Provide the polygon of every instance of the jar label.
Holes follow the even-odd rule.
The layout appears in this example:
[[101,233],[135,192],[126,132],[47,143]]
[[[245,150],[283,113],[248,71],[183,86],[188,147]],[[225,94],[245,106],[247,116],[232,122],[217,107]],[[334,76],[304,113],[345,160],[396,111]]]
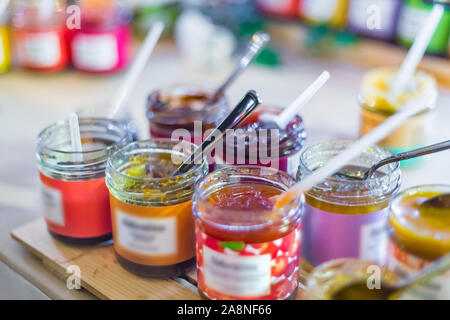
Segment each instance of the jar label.
[[353,215],[338,214],[326,212],[315,208],[305,202],[304,214],[302,220],[302,255],[309,264],[316,266],[324,262],[335,259],[351,257],[374,261],[381,265],[385,259],[387,240],[387,209],[367,214]]
[[129,250],[140,254],[163,255],[171,255],[177,253],[177,244],[176,221],[174,217],[166,218],[144,218],[131,216],[124,212],[118,210],[116,211],[117,219],[117,238],[120,245]]
[[[401,299],[428,300],[444,299],[446,300],[450,299],[450,271],[447,271],[433,278],[428,282],[424,284],[414,286],[402,294]],[[398,247],[393,241],[389,241],[388,258],[388,268],[402,277],[408,277],[418,272],[431,262],[407,252]]]
[[57,234],[69,237],[80,238],[90,238],[108,235],[112,233],[108,190],[105,183],[105,178],[82,181],[65,181],[52,178],[40,173],[45,217],[48,229]]
[[80,69],[85,69],[91,71],[108,71],[116,67],[119,61],[118,40],[114,34],[77,34],[74,38],[72,44],[73,64]]
[[300,231],[300,226],[283,238],[272,241],[261,243],[246,243],[238,241],[224,241],[211,237],[197,228],[196,234],[197,244],[198,287],[206,296],[212,299],[285,299],[294,293],[298,284]]
[[49,32],[31,33],[26,33],[19,43],[19,54],[21,59],[25,65],[33,67],[48,68],[53,67],[58,64],[61,59],[61,54],[60,39],[58,33],[50,31]]
[[321,22],[327,22],[332,18],[336,11],[339,0],[301,0],[301,11],[304,16],[314,21]]

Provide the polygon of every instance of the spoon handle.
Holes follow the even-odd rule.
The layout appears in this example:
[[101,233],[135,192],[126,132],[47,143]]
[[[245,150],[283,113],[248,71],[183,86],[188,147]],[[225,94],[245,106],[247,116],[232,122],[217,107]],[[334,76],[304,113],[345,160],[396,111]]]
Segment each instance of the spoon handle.
[[246,50],[244,54],[239,61],[238,65],[233,72],[222,85],[216,91],[212,97],[212,101],[216,101],[218,97],[222,95],[226,88],[239,76],[242,71],[246,69],[255,56],[258,54],[261,49],[270,39],[269,35],[265,33],[261,32],[256,32],[252,37],[252,39],[248,45]]
[[212,149],[221,139],[225,134],[227,129],[231,129],[236,127],[245,120],[248,116],[261,102],[261,101],[258,95],[254,90],[249,90],[240,102],[220,124],[211,133],[198,148],[196,148],[189,158],[184,161],[175,171],[172,175],[173,176],[181,174],[185,172],[200,160],[202,159],[203,154]]
[[435,144],[419,148],[406,152],[400,153],[384,159],[380,161],[371,167],[367,173],[367,176],[370,177],[375,173],[377,169],[389,163],[396,162],[430,154],[443,151],[449,149],[450,149],[450,140],[449,140]]

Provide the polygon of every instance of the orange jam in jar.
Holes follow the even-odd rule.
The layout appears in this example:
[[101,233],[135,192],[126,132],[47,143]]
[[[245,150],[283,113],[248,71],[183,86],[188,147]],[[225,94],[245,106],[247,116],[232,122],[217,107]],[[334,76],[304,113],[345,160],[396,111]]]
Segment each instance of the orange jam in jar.
[[273,209],[277,197],[294,184],[295,180],[284,172],[271,168],[252,166],[234,166],[217,170],[206,177],[197,185],[193,200],[193,209],[196,222],[198,285],[202,297],[209,299],[233,299],[237,300],[258,299],[287,299],[296,297],[298,282],[300,232],[301,198],[278,210]]
[[195,259],[195,242],[194,223],[191,200],[195,183],[207,173],[208,169],[205,159],[201,164],[196,164],[186,173],[172,177],[172,173],[193,150],[195,145],[185,141],[180,142],[167,139],[156,139],[152,140],[134,142],[118,150],[109,158],[106,174],[107,178],[106,182],[110,192],[111,206],[111,217],[113,229],[114,249],[119,263],[128,270],[136,274],[143,276],[164,278],[181,274],[188,268],[194,265]]
[[[434,260],[438,259],[450,252],[450,206],[429,207],[420,205],[433,197],[445,194],[450,194],[450,185],[425,185],[407,189],[392,200],[389,220],[391,228],[388,261],[388,266],[402,276],[408,276],[419,271],[425,266]],[[441,299],[450,299],[450,272],[448,271],[431,280],[426,285],[418,286],[407,295],[412,298]]]
[[[383,263],[385,258],[388,233],[387,228],[388,206],[390,198],[400,189],[400,172],[398,162],[381,167],[373,177],[363,180],[358,180],[334,175],[307,191],[305,195],[305,207],[302,222],[302,265],[307,269],[311,266],[315,266],[330,260],[342,258],[358,258]],[[336,140],[317,144],[306,149],[301,155],[298,176],[299,180],[303,179],[347,148],[353,142]],[[373,147],[365,150],[340,171],[349,175],[360,175],[378,161],[392,155],[389,151],[379,147]]]

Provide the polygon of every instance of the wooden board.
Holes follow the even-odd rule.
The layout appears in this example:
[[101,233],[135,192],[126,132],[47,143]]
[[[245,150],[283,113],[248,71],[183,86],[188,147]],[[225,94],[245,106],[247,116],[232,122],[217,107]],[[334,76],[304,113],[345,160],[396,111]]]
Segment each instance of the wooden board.
[[[200,299],[196,288],[197,280],[196,270],[190,271],[183,277],[166,280],[155,280],[139,277],[123,269],[117,262],[111,245],[93,247],[76,247],[65,245],[51,237],[46,228],[45,222],[42,218],[12,230],[11,237],[20,243],[41,259],[44,265],[48,268],[63,282],[71,275],[65,271],[72,265],[79,266],[81,273],[81,286],[96,296],[101,299],[116,299],[123,300],[148,299],[163,300]],[[300,286],[297,298],[301,297],[302,286]],[[301,276],[301,280],[305,278]]]

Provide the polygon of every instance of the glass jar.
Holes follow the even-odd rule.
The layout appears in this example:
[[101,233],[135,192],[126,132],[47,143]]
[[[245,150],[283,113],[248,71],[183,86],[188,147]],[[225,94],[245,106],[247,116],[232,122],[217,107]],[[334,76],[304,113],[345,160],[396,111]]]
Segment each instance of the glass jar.
[[108,119],[80,118],[79,123],[83,152],[73,152],[70,137],[70,130],[68,121],[57,122],[43,130],[38,136],[36,153],[42,187],[44,215],[49,233],[57,239],[67,243],[83,245],[91,245],[111,239],[111,226],[108,191],[105,184],[105,171],[107,159],[110,153],[118,146],[128,143],[131,138],[118,122]]
[[8,24],[8,15],[9,13],[7,8],[3,14],[0,13],[0,73],[6,72],[11,66],[11,47],[10,28]]
[[202,180],[196,187],[193,200],[193,208],[196,224],[198,287],[202,297],[208,299],[274,299],[288,299],[297,297],[300,233],[299,226],[302,201],[298,199],[292,203],[278,210],[273,209],[277,196],[295,184],[295,180],[284,172],[271,168],[252,166],[233,166],[214,171]]
[[[156,138],[168,138],[177,139],[181,138],[196,144],[200,144],[203,140],[206,130],[215,128],[225,117],[230,112],[229,107],[225,97],[221,97],[214,103],[210,105],[205,105],[212,93],[212,90],[193,86],[174,86],[169,88],[153,92],[148,98],[147,111],[147,115],[150,125],[150,136]],[[176,129],[175,135],[173,135]]]
[[287,173],[295,178],[299,164],[301,150],[306,141],[306,133],[302,119],[298,114],[288,123],[285,129],[279,129],[275,123],[261,121],[260,115],[269,113],[276,115],[280,113],[282,109],[263,107],[254,112],[236,129],[232,135],[227,134],[224,139],[224,149],[220,152],[216,151],[215,160],[216,166],[221,164],[232,165],[254,165],[271,167],[283,171]]
[[106,173],[107,177],[106,183],[110,191],[112,224],[113,226],[114,250],[119,263],[126,269],[138,275],[147,277],[164,278],[182,274],[195,263],[195,243],[194,222],[192,214],[192,197],[195,183],[207,173],[207,165],[204,158],[201,164],[197,164],[185,173],[174,177],[170,175],[194,149],[194,145],[185,141],[173,141],[169,139],[156,139],[152,140],[134,142],[118,150],[109,159]]
[[[401,94],[394,102],[389,102],[390,84],[391,80],[395,73],[395,69],[383,68],[379,68],[368,71],[363,80],[359,97],[359,101],[361,108],[361,135],[365,135],[397,111],[402,106],[407,102],[419,99],[427,98],[427,110],[416,115],[408,120],[402,125],[379,143],[379,145],[388,148],[395,153],[403,152],[426,145],[431,126],[432,112],[435,108],[438,95],[436,82],[432,76],[421,72],[416,73],[414,80],[409,83],[405,93]],[[402,161],[402,165],[413,165],[421,162],[421,158]]]
[[[335,299],[334,294],[345,286],[356,282],[363,281],[372,285],[376,285],[376,283],[372,283],[371,278],[375,273],[381,276],[380,283],[394,284],[398,278],[395,273],[383,266],[375,265],[371,262],[350,258],[343,258],[330,261],[322,264],[315,268],[308,278],[306,287],[302,295],[302,300],[331,300]],[[354,300],[364,300],[369,297],[362,296],[360,292],[354,292]],[[378,290],[374,286],[371,290]]]
[[110,73],[119,71],[128,65],[131,58],[131,25],[132,13],[130,9],[116,1],[97,2],[82,0],[78,1],[80,8],[81,20],[80,28],[73,28],[69,33],[72,58],[72,62],[75,68],[84,72],[97,73]]
[[328,24],[332,26],[337,28],[341,27],[345,25],[347,14],[348,4],[349,0],[299,0],[299,8],[300,16],[304,19],[310,23],[315,24]]
[[[385,259],[387,236],[386,229],[389,199],[400,189],[400,172],[398,163],[392,163],[380,168],[374,176],[365,180],[356,180],[332,176],[309,190],[305,195],[305,208],[302,223],[302,260],[306,268],[310,265],[315,266],[330,260],[340,258],[359,258],[379,263],[383,263]],[[316,144],[306,149],[301,155],[298,178],[300,181],[352,144],[352,141],[341,141],[337,140]],[[340,171],[352,175],[363,172],[380,160],[392,155],[389,151],[376,146],[367,149]]]
[[282,18],[295,18],[298,16],[299,6],[299,0],[256,0],[256,4],[259,10],[268,15],[275,16]]
[[19,65],[24,68],[39,71],[59,71],[65,68],[68,63],[68,54],[66,44],[65,11],[65,1],[31,0],[17,0],[14,5],[12,18],[14,39],[17,55]]
[[[409,276],[417,272],[434,260],[438,259],[450,252],[450,206],[439,208],[426,208],[419,206],[428,199],[445,194],[450,194],[450,185],[423,185],[410,188],[403,191],[392,200],[389,218],[390,226],[390,235],[388,257],[388,266],[402,276]],[[407,296],[408,298],[437,299],[450,299],[450,270],[434,278],[427,283],[411,290]]]

